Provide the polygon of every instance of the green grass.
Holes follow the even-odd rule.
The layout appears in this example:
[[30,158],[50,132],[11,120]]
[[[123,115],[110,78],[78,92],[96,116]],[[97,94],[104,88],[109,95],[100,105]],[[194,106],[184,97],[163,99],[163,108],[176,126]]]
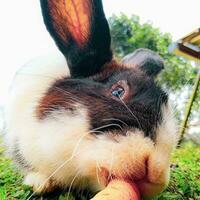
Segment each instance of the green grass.
[[164,192],[157,198],[155,199],[162,199],[183,200],[200,200],[200,147],[195,146],[193,143],[189,142],[184,144],[183,143],[182,147],[175,152],[173,158],[173,163],[177,166],[173,168],[171,172],[171,180],[169,185],[165,192]]
[[[174,153],[173,160],[174,166],[171,173],[171,180],[168,188],[159,196],[154,200],[200,200],[200,148],[189,142],[182,145],[183,146]],[[29,188],[22,185],[22,177],[9,159],[3,156],[4,149],[0,147],[0,200],[24,200],[29,198],[32,192]],[[30,199],[37,200],[66,200],[67,198],[70,200],[76,200],[74,199],[84,200],[89,199],[84,195],[81,197],[75,198],[73,194],[68,195],[62,192],[57,192],[47,196],[40,197],[42,196],[35,196]]]

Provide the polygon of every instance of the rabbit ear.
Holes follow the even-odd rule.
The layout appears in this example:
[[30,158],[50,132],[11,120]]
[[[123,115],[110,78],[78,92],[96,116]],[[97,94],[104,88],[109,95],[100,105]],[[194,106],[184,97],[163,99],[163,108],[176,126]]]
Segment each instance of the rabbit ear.
[[66,58],[71,72],[71,76],[76,77],[84,77],[88,76],[93,75],[99,71],[102,65],[112,60],[112,54],[110,46],[110,40],[111,42],[109,27],[103,9],[102,0],[40,0],[44,21],[47,28],[59,48]]
[[141,48],[130,54],[126,56],[122,59],[122,63],[131,67],[138,68],[139,68],[143,71],[145,71],[147,75],[154,77],[164,68],[164,63],[162,59],[159,55],[152,51],[148,49],[145,49]]

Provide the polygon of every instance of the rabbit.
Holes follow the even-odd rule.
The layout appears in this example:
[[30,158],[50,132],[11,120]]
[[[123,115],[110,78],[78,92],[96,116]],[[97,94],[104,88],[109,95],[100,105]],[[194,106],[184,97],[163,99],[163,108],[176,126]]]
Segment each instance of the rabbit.
[[151,197],[157,195],[165,189],[169,181],[170,163],[171,155],[179,139],[176,122],[167,92],[162,89],[156,82],[156,77],[164,69],[164,62],[158,54],[150,50],[141,48],[126,56],[120,62],[114,58],[111,48],[111,38],[108,23],[105,16],[101,0],[40,0],[41,8],[45,25],[56,44],[62,54],[48,56],[35,59],[23,66],[17,73],[12,83],[5,111],[5,127],[6,134],[5,139],[10,156],[20,168],[24,176],[24,184],[31,186],[36,193],[43,193],[50,192],[57,188],[77,188],[82,189],[89,188],[95,192],[103,190],[112,179],[126,179],[136,183],[143,197]]

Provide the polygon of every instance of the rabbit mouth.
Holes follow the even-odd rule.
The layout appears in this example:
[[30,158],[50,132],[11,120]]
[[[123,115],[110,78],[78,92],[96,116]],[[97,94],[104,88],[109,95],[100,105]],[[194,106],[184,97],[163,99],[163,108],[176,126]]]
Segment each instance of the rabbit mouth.
[[159,194],[166,188],[166,184],[159,184],[150,182],[149,180],[145,178],[146,179],[139,180],[141,181],[136,181],[135,183],[137,186],[139,190],[142,195],[142,196],[147,197],[153,197]]
[[[164,184],[156,184],[151,182],[147,179],[145,178],[138,181],[133,181],[135,180],[125,178],[121,178],[121,179],[129,182],[135,184],[137,188],[141,195],[141,196],[149,198],[153,197],[159,194],[165,189],[166,185]],[[110,183],[113,179],[113,178],[109,180],[107,184]],[[114,178],[117,179],[119,178]]]
[[135,180],[134,178],[130,176],[131,177],[118,177],[112,174],[109,174],[109,171],[103,168],[101,170],[102,185],[103,183],[104,187],[107,187],[110,182],[116,179],[119,180],[125,180],[126,182],[133,183],[137,188],[141,195],[141,196],[149,198],[153,197],[159,194],[165,189],[166,185],[167,184],[159,184],[150,182],[146,176],[143,178],[139,180]]

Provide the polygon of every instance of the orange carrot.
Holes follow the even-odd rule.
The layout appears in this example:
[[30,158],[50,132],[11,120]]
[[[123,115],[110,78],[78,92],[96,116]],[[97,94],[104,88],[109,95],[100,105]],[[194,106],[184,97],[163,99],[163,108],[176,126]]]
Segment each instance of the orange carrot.
[[124,180],[120,180],[116,179],[116,180],[111,181],[105,189],[100,192],[93,198],[90,200],[140,200],[140,195],[137,188],[134,183],[131,183]]

